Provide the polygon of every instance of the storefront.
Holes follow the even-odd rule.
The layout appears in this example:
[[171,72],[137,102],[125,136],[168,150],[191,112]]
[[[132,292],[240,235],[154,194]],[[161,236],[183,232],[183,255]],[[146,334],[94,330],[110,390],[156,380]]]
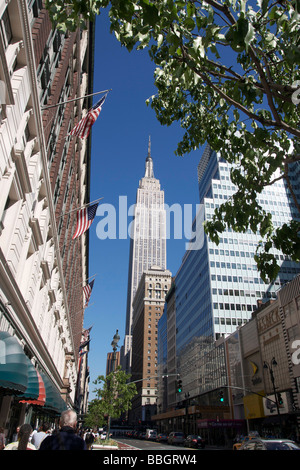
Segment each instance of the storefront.
[[197,421],[198,429],[198,433],[205,439],[208,444],[212,445],[216,445],[223,446],[231,448],[234,440],[237,435],[245,434],[246,430],[246,425],[245,420],[229,419],[217,419],[201,419]]
[[44,371],[37,369],[26,355],[19,341],[12,335],[6,331],[0,331],[0,423],[5,429],[8,440],[11,438],[16,429],[19,424],[28,423],[35,427],[40,423],[46,420],[54,423],[56,419],[67,407],[56,386]]

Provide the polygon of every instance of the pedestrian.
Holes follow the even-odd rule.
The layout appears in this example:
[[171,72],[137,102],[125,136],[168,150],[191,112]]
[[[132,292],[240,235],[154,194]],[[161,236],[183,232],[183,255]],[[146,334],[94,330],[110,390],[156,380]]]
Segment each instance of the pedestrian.
[[43,423],[39,428],[37,433],[34,434],[31,441],[37,449],[39,449],[41,443],[44,439],[49,433],[50,428],[50,424],[48,423]]
[[58,432],[45,438],[40,445],[39,450],[87,450],[85,441],[80,437],[76,434],[77,420],[77,415],[75,411],[71,410],[67,410],[62,413],[59,424],[60,428]]
[[95,440],[95,437],[91,429],[85,433],[84,438],[88,451],[89,449],[90,451],[91,447]]
[[20,428],[18,435],[18,440],[15,442],[10,443],[5,446],[4,450],[36,450],[35,446],[29,442],[30,436],[33,430],[32,427],[28,424],[23,424]]
[[0,450],[3,450],[4,449],[6,440],[5,435],[5,431],[3,427],[0,427]]
[[16,442],[18,439],[18,435],[20,428],[20,426],[17,426],[16,431],[13,435],[12,438],[11,442]]

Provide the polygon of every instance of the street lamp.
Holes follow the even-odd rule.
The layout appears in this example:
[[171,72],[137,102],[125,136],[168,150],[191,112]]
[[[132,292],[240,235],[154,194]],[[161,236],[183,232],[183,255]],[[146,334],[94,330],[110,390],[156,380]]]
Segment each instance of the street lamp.
[[118,342],[120,339],[120,337],[118,333],[118,330],[116,330],[116,332],[111,343],[111,345],[113,349],[112,369],[113,373],[115,371],[116,355],[117,348],[118,346]]
[[[115,371],[116,355],[117,348],[118,346],[118,342],[120,339],[120,337],[118,333],[118,330],[116,330],[116,332],[111,343],[111,345],[113,349],[112,368],[112,373],[116,372]],[[112,417],[108,416],[107,435],[108,440],[110,437],[110,432],[111,418]]]
[[275,359],[273,356],[270,366],[265,360],[263,365],[264,369],[268,369],[270,373],[270,376],[273,388],[275,399],[276,404],[277,412],[279,419],[280,430],[282,431],[281,418],[279,407],[278,400],[276,392],[275,382],[273,370],[273,366],[275,367],[277,366],[277,362]]

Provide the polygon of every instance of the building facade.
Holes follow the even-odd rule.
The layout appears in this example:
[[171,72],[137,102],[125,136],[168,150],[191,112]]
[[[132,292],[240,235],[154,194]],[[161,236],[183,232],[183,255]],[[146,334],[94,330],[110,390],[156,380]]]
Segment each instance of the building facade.
[[[175,417],[187,414],[184,410],[194,406],[193,418],[194,428],[191,430],[197,432],[197,420],[205,414],[206,418],[234,419],[237,434],[240,424],[238,415],[234,418],[229,400],[225,400],[227,408],[221,407],[217,397],[220,392],[226,395],[227,379],[227,352],[223,343],[224,339],[249,322],[259,302],[275,301],[281,287],[293,280],[299,271],[299,264],[293,262],[279,252],[275,252],[277,259],[281,261],[281,269],[275,281],[271,283],[264,283],[260,277],[254,259],[255,249],[259,242],[259,236],[249,231],[245,233],[236,233],[229,229],[222,233],[218,247],[205,235],[202,223],[212,217],[214,209],[227,200],[236,190],[230,179],[230,166],[207,146],[198,166],[198,174],[200,205],[193,224],[193,233],[197,234],[195,247],[191,242],[190,249],[186,252],[174,280],[174,307],[176,322],[176,336],[174,341],[173,335],[166,338],[170,345],[166,348],[171,352],[166,361],[176,360],[176,367],[172,367],[182,380],[182,395],[173,395],[173,400],[168,400],[168,420],[176,419],[173,424],[178,426],[181,418]],[[278,181],[270,188],[266,188],[259,197],[259,201],[263,208],[270,210],[274,218],[274,225],[279,226],[294,217],[292,198],[282,182]],[[170,377],[167,385],[168,389],[173,390]]]
[[[1,396],[0,403],[0,424],[5,427],[8,438],[22,420],[33,421],[33,415],[50,412],[59,413],[64,407],[83,408],[76,401],[77,396],[86,397],[85,392],[78,393],[79,348],[83,332],[84,301],[82,287],[88,276],[88,233],[75,241],[71,240],[76,224],[76,209],[89,200],[90,140],[82,141],[67,134],[91,105],[87,100],[69,101],[92,92],[92,79],[94,31],[90,24],[85,31],[61,33],[52,28],[48,14],[41,1],[12,0],[0,2],[0,52],[1,58],[0,79],[1,83],[0,164],[0,267],[1,271],[0,302],[0,329],[3,334],[2,353],[6,351],[7,334],[21,347],[30,364],[48,387],[48,393],[39,404],[26,401],[35,398],[29,395],[29,381],[23,391],[16,384],[14,389],[5,387],[5,368],[0,375]],[[57,398],[57,402],[50,404],[51,389]],[[23,392],[25,403],[18,400]]]
[[[232,448],[233,440],[239,435],[255,431],[262,436],[288,437],[300,441],[300,330],[299,326],[300,298],[300,275],[280,289],[276,299],[271,299],[265,303],[259,303],[250,320],[229,336],[219,338],[207,354],[200,359],[198,376],[202,378],[203,384],[201,392],[196,396],[192,396],[187,393],[183,381],[183,392],[175,407],[173,401],[166,406],[162,398],[158,405],[158,414],[152,418],[159,430],[168,432],[172,429],[182,430],[186,433],[199,434],[212,444],[219,444]],[[186,356],[187,361],[199,356],[196,341]],[[160,391],[159,398],[163,395]]]
[[[230,197],[235,189],[230,180],[230,166],[218,155],[207,148],[198,166],[200,205],[200,209],[194,223],[196,224],[195,230],[201,231],[198,237],[199,249],[187,251],[175,279],[176,289],[176,348],[178,360],[178,373],[184,373],[180,368],[181,357],[195,337],[205,339],[201,350],[203,355],[221,337],[229,335],[251,318],[259,300],[276,299],[277,293],[281,286],[292,280],[300,270],[299,264],[288,259],[279,252],[275,254],[281,262],[281,269],[276,280],[271,283],[263,282],[259,275],[254,259],[255,249],[259,242],[259,236],[249,231],[245,233],[236,233],[229,229],[222,233],[218,247],[205,235],[201,222],[210,219],[215,208]],[[281,225],[292,217],[291,199],[282,181],[277,181],[272,189],[266,188],[261,195],[259,201],[266,210],[271,210],[274,220],[274,225]],[[186,377],[182,376],[182,380],[186,382],[187,392],[195,394],[200,384],[196,385],[192,376],[187,372]]]
[[106,375],[108,375],[115,370],[116,370],[117,367],[120,366],[120,351],[118,351],[111,353],[107,353],[106,371]]
[[171,286],[172,278],[170,271],[161,269],[158,267],[152,267],[143,273],[133,302],[132,351],[132,359],[131,376],[130,381],[136,382],[137,390],[137,394],[132,401],[132,408],[129,419],[131,424],[146,423],[151,424],[151,416],[156,413],[158,390],[159,371],[158,366],[158,322],[163,313],[166,295]]
[[144,177],[140,180],[136,198],[136,202],[134,210],[134,219],[132,223],[132,227],[130,247],[128,285],[126,319],[125,338],[124,343],[122,363],[123,368],[129,373],[132,359],[131,356],[133,313],[133,302],[142,274],[152,266],[157,266],[163,270],[166,270],[166,213],[164,205],[164,191],[160,189],[160,181],[154,177],[153,161],[151,155],[150,139],[149,141],[148,152],[145,164],[145,172]]

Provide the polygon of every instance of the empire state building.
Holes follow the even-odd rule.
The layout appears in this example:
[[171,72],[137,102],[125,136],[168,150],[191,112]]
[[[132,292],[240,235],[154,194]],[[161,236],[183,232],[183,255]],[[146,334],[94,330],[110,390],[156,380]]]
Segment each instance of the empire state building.
[[148,154],[145,163],[145,172],[144,177],[140,180],[137,192],[131,235],[129,265],[125,338],[124,350],[123,368],[128,372],[131,366],[132,327],[132,319],[133,310],[132,303],[143,273],[154,266],[164,270],[166,269],[166,213],[164,205],[164,192],[160,186],[160,181],[154,177],[153,162],[151,155],[151,144],[149,137]]

